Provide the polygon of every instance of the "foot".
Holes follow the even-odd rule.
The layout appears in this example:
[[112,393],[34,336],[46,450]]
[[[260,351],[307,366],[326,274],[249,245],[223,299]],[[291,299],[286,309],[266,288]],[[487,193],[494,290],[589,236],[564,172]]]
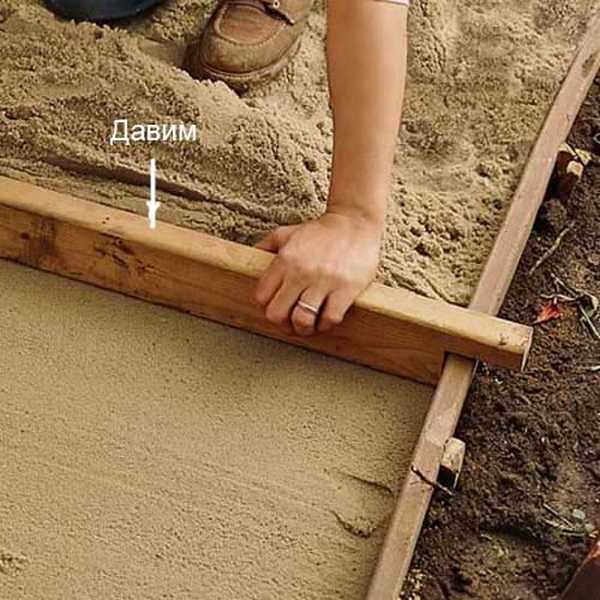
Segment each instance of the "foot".
[[186,66],[193,77],[223,80],[235,89],[242,90],[262,80],[273,77],[287,64],[299,47],[301,34],[306,24],[313,0],[220,0],[199,41],[193,43],[188,50]]

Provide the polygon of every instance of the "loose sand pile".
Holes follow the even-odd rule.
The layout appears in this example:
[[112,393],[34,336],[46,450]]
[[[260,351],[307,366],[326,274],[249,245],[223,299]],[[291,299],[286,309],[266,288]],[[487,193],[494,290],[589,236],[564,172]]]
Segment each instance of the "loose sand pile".
[[428,404],[430,388],[120,296],[0,261],[2,354],[0,365],[0,522],[0,598],[8,600],[157,600],[161,599],[194,600],[360,600],[364,595],[399,483],[406,470]]
[[[36,0],[0,0],[0,27],[0,172],[136,211],[145,211],[146,187],[137,185],[146,177],[148,158],[156,156],[163,181],[183,185],[186,191],[178,195],[163,192],[160,218],[247,243],[278,224],[296,223],[319,214],[325,207],[332,140],[323,45],[325,19],[322,5],[316,6],[299,55],[282,77],[268,86],[241,98],[222,84],[196,82],[176,66],[187,41],[197,35],[212,5],[208,0],[175,0],[120,29],[57,20]],[[484,0],[461,2],[453,0],[414,0],[410,22],[410,79],[380,280],[459,303],[468,301],[532,144],[591,12],[600,6],[600,0]],[[113,120],[127,117],[131,123],[197,123],[200,133],[198,143],[109,146]]]

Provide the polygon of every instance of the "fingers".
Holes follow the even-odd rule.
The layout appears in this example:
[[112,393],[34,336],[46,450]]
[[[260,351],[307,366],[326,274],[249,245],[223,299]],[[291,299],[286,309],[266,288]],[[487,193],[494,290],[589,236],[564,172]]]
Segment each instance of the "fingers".
[[275,258],[260,279],[255,290],[255,300],[261,307],[266,308],[269,304],[274,296],[281,286],[285,275],[285,268],[281,261],[277,258]]
[[[347,311],[354,301],[354,295],[350,289],[339,289],[329,290],[325,288],[313,287],[307,289],[300,279],[290,276],[286,271],[286,266],[280,259],[276,258],[259,281],[255,293],[256,302],[265,310],[265,316],[268,321],[283,328],[285,332],[290,334],[295,333],[301,336],[311,336],[318,332],[322,333],[329,332],[342,322]],[[311,307],[317,309],[320,313],[315,313],[307,308],[298,305],[299,300]]]
[[[283,328],[285,332],[290,334],[295,333],[301,336],[311,336],[318,332],[322,333],[329,332],[342,322],[347,311],[352,304],[354,299],[351,290],[344,289],[330,290],[315,287],[306,289],[300,280],[289,275],[283,262],[276,258],[260,280],[255,291],[255,298],[257,302],[265,311],[265,316],[268,321]],[[298,300],[320,311],[316,314],[307,308],[298,305]]]
[[291,236],[296,226],[283,226],[275,229],[255,245],[255,247],[264,250],[275,253],[284,245],[285,245]]
[[278,254],[260,279],[255,292],[256,301],[264,310],[266,319],[290,334],[309,336],[319,332],[328,332],[341,323],[357,294],[372,277],[373,266],[375,262],[373,241],[369,236],[364,243],[367,258],[358,260],[349,250],[355,242],[356,232],[340,226],[336,229],[319,222],[312,222],[301,225],[279,227],[257,244],[257,248]]
[[[260,279],[255,291],[255,299],[258,304],[265,309],[265,316],[267,320],[277,325],[289,334],[293,333],[290,318],[294,306],[304,288],[298,282],[286,275],[286,268],[283,261],[277,256]],[[288,242],[296,226],[286,226],[277,228],[256,245],[257,248],[272,252],[278,252]]]
[[[315,333],[320,310],[325,300],[327,294],[325,290],[320,291],[311,288],[302,293],[300,300],[305,306],[297,303],[293,308],[291,320],[294,331],[297,335],[304,336],[309,336]],[[311,306],[315,311],[310,310]]]
[[354,297],[350,290],[340,289],[332,292],[328,297],[319,320],[317,328],[319,332],[324,333],[330,331],[342,322],[346,313],[354,301]]
[[[285,267],[276,259],[260,281],[256,291],[256,300],[265,310],[265,315],[268,321],[282,328],[289,334],[295,333],[301,336],[311,336],[318,332],[322,333],[329,332],[342,322],[346,313],[354,301],[354,297],[350,290],[341,289],[332,291],[329,295],[325,289],[311,288],[305,290],[303,285],[297,280],[285,277]],[[307,306],[315,308],[319,313],[310,310]],[[299,300],[308,306],[298,305]]]
[[299,283],[290,278],[286,278],[281,285],[266,308],[265,315],[268,321],[278,326],[286,331],[286,333],[293,334],[293,329],[290,320],[291,314],[304,288]]

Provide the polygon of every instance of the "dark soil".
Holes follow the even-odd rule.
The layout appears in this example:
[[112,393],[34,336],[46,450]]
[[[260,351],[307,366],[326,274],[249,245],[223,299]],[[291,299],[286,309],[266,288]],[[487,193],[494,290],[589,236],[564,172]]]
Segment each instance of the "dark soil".
[[[536,326],[535,342],[527,369],[522,375],[480,367],[469,395],[456,435],[467,444],[467,455],[457,493],[451,498],[436,492],[405,589],[404,598],[430,600],[454,599],[545,600],[558,597],[589,549],[593,536],[582,531],[600,527],[600,372],[585,370],[592,365],[600,365],[600,343],[580,324],[575,306],[569,306],[561,318]],[[600,297],[600,157],[597,153],[569,200],[547,199],[544,204],[500,316],[530,324],[536,319],[541,294],[554,292],[553,273],[575,287]],[[598,76],[568,141],[575,146],[592,151],[592,136],[600,131],[600,80]],[[548,249],[561,231],[572,221],[573,226],[553,255],[530,276],[528,271]],[[571,526],[551,512],[566,515]]]

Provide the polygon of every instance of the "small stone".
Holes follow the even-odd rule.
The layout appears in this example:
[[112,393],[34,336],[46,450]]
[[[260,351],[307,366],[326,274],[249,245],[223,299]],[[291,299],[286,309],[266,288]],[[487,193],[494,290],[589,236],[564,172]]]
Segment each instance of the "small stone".
[[573,509],[572,514],[573,518],[581,522],[587,521],[586,520],[586,513],[579,509]]
[[419,224],[412,224],[410,228],[410,232],[414,235],[418,237],[422,236],[425,232],[425,230],[423,226]]
[[516,428],[521,429],[526,429],[528,422],[528,414],[524,411],[513,411],[509,417],[509,423]]
[[594,534],[594,533],[596,530],[596,528],[594,524],[589,522],[584,524],[584,531],[588,534]]
[[417,244],[416,249],[419,254],[433,258],[439,258],[442,254],[442,250],[438,243],[430,239],[423,239]]
[[318,165],[317,161],[313,158],[305,158],[304,163],[305,166],[308,171],[312,172],[316,172],[318,169]]

